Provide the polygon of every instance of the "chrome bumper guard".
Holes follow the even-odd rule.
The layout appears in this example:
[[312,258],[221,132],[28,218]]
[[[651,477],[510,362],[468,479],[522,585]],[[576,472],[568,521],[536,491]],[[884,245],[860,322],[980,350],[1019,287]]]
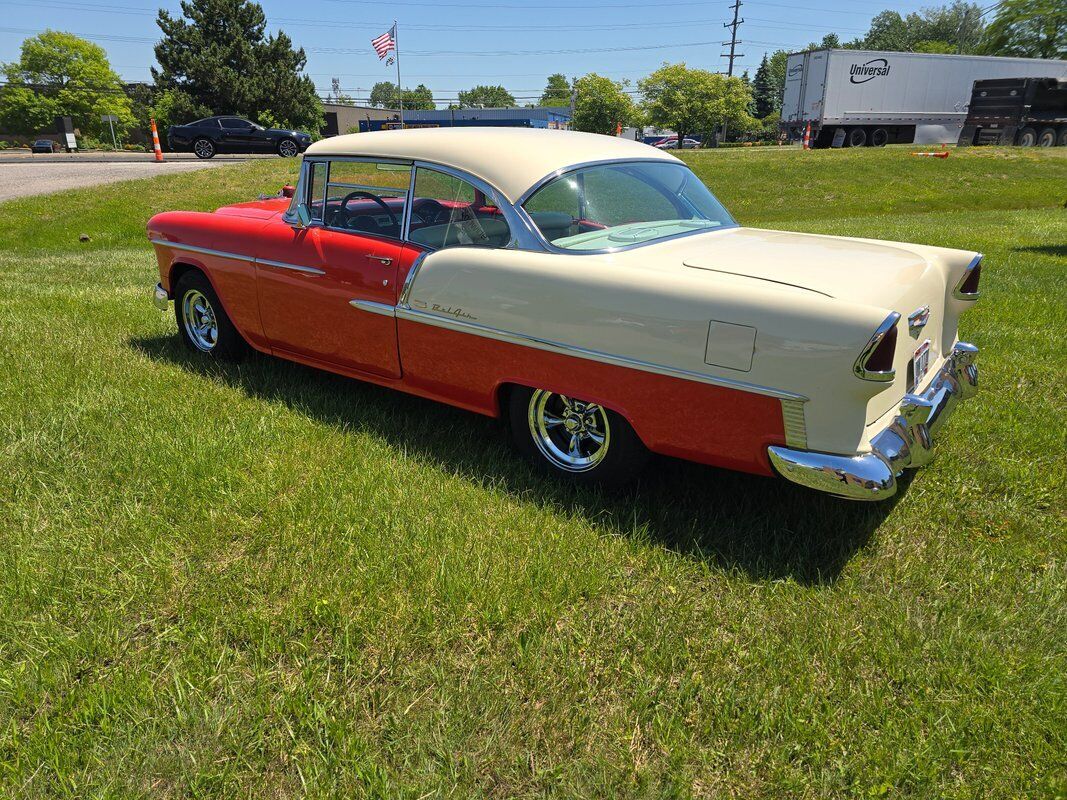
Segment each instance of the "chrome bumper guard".
[[170,300],[169,296],[160,283],[157,284],[154,290],[153,303],[159,310],[164,311],[168,309]]
[[892,423],[871,440],[871,453],[853,456],[835,455],[773,446],[769,448],[770,461],[783,477],[801,485],[847,499],[873,501],[889,498],[897,492],[897,480],[904,469],[922,467],[933,459],[933,437],[959,401],[970,398],[978,390],[977,346],[959,341],[922,395],[906,394]]

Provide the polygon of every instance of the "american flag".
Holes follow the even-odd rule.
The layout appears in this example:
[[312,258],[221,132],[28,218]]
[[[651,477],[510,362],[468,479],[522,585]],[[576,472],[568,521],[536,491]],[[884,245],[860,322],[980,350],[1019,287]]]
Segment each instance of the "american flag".
[[380,59],[384,59],[388,53],[396,48],[396,25],[394,24],[387,32],[372,40],[372,45]]

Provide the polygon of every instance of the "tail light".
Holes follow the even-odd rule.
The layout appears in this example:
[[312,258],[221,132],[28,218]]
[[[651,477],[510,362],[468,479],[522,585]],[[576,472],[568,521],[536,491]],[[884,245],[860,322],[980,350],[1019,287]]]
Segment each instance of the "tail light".
[[953,296],[957,299],[966,300],[976,300],[979,296],[979,286],[981,275],[981,264],[983,256],[979,254],[971,261],[953,292]]
[[895,378],[894,362],[896,353],[897,333],[897,324],[901,315],[893,311],[880,325],[857,359],[854,365],[854,373],[863,380],[886,382],[891,381]]

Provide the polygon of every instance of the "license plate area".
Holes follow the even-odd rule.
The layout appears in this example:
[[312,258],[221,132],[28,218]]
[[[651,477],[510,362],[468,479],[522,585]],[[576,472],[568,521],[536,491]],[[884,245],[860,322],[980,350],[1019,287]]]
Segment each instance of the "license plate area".
[[922,382],[929,369],[930,362],[931,344],[929,339],[921,344],[914,352],[912,360],[912,381],[913,387],[919,386]]

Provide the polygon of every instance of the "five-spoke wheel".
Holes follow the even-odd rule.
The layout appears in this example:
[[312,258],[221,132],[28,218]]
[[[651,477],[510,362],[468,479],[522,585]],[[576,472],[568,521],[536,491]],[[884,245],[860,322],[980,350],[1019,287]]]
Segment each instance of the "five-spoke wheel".
[[172,289],[175,302],[175,316],[181,337],[188,348],[225,360],[238,360],[246,354],[248,346],[230,320],[210,283],[202,272],[192,270],[182,274]]
[[635,477],[649,455],[647,451],[631,427],[622,416],[598,403],[543,389],[515,387],[510,395],[509,419],[512,436],[518,449],[537,465],[579,483],[621,484]]

